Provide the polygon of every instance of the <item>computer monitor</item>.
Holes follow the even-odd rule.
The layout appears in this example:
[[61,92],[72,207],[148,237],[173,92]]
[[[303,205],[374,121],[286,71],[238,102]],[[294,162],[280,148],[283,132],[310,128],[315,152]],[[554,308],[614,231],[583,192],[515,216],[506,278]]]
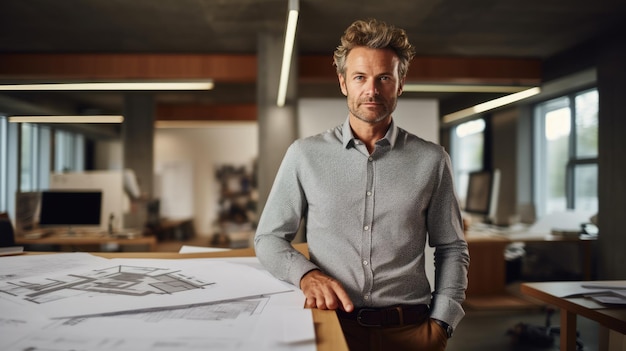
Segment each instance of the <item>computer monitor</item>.
[[68,226],[68,233],[73,233],[73,227],[87,227],[100,226],[102,205],[102,191],[96,190],[53,190],[49,191],[43,191],[41,195],[39,225],[43,227],[55,227]]
[[497,170],[488,170],[469,172],[467,192],[464,211],[471,215],[480,216],[485,223],[492,223],[495,219],[499,192],[500,172]]

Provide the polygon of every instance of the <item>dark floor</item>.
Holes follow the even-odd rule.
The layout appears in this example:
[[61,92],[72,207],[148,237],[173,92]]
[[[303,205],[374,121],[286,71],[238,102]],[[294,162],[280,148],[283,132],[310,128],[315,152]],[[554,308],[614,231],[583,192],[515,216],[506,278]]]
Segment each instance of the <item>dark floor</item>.
[[[547,314],[543,308],[539,306],[535,308],[515,309],[466,309],[466,315],[457,328],[453,336],[449,341],[447,351],[471,351],[475,350],[486,351],[507,351],[511,350],[520,351],[559,350],[559,335],[553,337],[553,344],[549,346],[542,346],[516,341],[512,336],[507,334],[509,330],[514,328],[519,322],[538,327],[545,327]],[[584,347],[580,350],[591,351],[597,351],[599,327],[597,323],[588,319],[579,316],[577,322],[579,337]],[[560,317],[557,309],[550,319],[552,326],[558,326]],[[541,333],[539,337],[531,338],[536,342],[545,340]]]

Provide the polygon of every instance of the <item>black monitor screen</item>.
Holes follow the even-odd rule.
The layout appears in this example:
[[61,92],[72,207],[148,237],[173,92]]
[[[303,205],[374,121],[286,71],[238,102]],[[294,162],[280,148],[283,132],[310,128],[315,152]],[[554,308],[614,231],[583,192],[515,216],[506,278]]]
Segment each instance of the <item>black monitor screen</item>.
[[469,174],[467,195],[466,198],[466,205],[464,210],[469,213],[481,214],[485,215],[489,214],[490,208],[492,204],[490,204],[492,193],[492,172],[486,171],[479,171],[477,172],[473,172]]
[[70,226],[77,225],[100,225],[102,202],[102,191],[43,191],[41,197],[40,218],[39,225],[66,225]]

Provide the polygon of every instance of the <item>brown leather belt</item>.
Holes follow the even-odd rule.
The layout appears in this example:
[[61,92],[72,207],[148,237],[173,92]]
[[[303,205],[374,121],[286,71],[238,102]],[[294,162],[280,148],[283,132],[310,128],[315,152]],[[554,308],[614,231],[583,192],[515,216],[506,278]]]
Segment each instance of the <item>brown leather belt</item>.
[[339,318],[355,320],[362,326],[369,327],[389,327],[423,323],[429,316],[429,309],[428,305],[423,304],[421,305],[402,305],[383,308],[357,308],[352,312],[348,313],[341,310],[337,310],[337,314]]

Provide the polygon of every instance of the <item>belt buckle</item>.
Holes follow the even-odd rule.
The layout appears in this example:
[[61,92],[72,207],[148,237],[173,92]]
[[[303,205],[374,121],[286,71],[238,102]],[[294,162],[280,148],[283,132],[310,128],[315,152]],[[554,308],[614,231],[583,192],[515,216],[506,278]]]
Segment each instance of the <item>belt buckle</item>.
[[402,326],[404,325],[403,311],[402,307],[398,306],[396,306],[395,309],[398,313],[399,325]]
[[363,317],[362,314],[363,312],[367,313],[372,312],[374,313],[379,312],[375,309],[367,308],[363,308],[359,310],[357,314],[357,318],[356,318],[359,325],[366,327],[381,327],[382,325],[382,319],[380,319],[378,324],[373,324],[363,321]]

